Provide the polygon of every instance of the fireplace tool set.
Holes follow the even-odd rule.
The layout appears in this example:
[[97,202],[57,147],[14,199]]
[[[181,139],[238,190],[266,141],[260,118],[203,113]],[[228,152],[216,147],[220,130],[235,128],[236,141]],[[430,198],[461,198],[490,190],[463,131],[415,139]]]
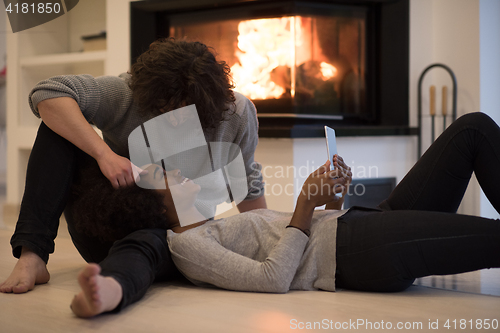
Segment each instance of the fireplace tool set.
[[[418,84],[418,126],[419,130],[418,149],[418,159],[422,154],[422,83],[425,75],[433,68],[440,67],[446,70],[449,74],[452,80],[453,87],[452,92],[452,101],[451,122],[456,121],[457,113],[456,105],[457,103],[457,81],[454,72],[447,66],[443,64],[438,63],[427,66],[420,76]],[[435,119],[437,115],[436,110],[436,87],[431,84],[429,91],[430,101],[429,112],[431,119],[431,143],[436,139],[435,131]],[[442,87],[442,110],[441,115],[443,122],[443,132],[447,126],[446,124],[448,115],[447,101],[448,89],[446,85]]]

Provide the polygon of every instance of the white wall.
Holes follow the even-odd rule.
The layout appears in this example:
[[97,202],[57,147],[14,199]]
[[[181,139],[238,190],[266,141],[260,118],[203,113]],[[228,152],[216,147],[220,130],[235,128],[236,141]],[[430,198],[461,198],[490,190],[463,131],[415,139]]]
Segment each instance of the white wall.
[[[269,208],[282,211],[289,211],[293,209],[303,183],[309,174],[326,162],[327,158],[325,140],[321,138],[313,139],[280,139],[260,138],[255,157],[263,166],[263,174],[266,185],[266,198]],[[398,183],[416,161],[417,145],[416,137],[402,136],[395,137],[341,137],[337,139],[338,152],[352,169],[354,178],[396,177]]]
[[108,59],[113,59],[106,62],[106,66],[105,71],[106,75],[118,75],[129,70],[130,64],[130,0],[107,0],[106,4],[107,18],[106,22],[107,38],[107,45]]

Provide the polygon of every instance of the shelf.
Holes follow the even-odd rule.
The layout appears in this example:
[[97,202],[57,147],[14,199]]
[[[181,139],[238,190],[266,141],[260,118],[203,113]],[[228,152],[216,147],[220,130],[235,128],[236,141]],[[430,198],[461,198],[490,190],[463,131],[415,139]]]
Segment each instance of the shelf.
[[[98,31],[106,30],[108,18],[106,12],[108,0],[87,0],[79,2],[77,6],[65,15],[35,27],[25,33],[7,34],[7,56],[9,69],[8,74],[6,98],[8,145],[7,154],[7,202],[14,204],[21,202],[24,186],[26,168],[30,154],[41,120],[36,118],[30,110],[27,99],[30,92],[37,83],[48,78],[63,75],[71,75],[88,74],[95,77],[105,75],[109,50],[81,52],[83,47],[82,36],[90,35]],[[118,3],[123,0],[113,0]],[[120,33],[126,30],[120,28]]]
[[20,66],[25,68],[30,67],[67,64],[85,63],[99,61],[105,61],[106,59],[107,51],[102,51],[83,52],[75,53],[68,53],[45,55],[25,57],[20,59]]

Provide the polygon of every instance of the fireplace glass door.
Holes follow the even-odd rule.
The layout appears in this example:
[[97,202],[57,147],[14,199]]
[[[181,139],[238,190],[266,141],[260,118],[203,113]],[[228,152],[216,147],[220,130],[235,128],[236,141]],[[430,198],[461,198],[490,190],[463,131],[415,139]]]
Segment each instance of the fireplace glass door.
[[186,14],[168,15],[168,27],[165,35],[192,40],[199,40],[214,48],[220,60],[226,61],[231,68],[232,75],[237,91],[251,99],[256,105],[259,115],[313,118],[370,118],[366,97],[367,65],[366,10],[354,7],[331,6],[326,8],[314,8],[297,13],[272,16],[268,15],[256,14],[252,17],[243,17],[235,12],[219,11],[215,16],[211,11]]

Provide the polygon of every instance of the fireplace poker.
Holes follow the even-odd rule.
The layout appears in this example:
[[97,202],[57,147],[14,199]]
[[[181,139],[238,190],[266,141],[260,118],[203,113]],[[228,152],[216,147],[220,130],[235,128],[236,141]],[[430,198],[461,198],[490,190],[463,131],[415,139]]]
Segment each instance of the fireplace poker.
[[442,106],[443,124],[443,132],[445,131],[446,127],[447,108],[447,87],[445,84],[442,88]]
[[431,142],[434,142],[435,138],[435,121],[436,107],[435,103],[436,99],[435,92],[436,90],[434,85],[430,85],[430,105],[431,125]]

